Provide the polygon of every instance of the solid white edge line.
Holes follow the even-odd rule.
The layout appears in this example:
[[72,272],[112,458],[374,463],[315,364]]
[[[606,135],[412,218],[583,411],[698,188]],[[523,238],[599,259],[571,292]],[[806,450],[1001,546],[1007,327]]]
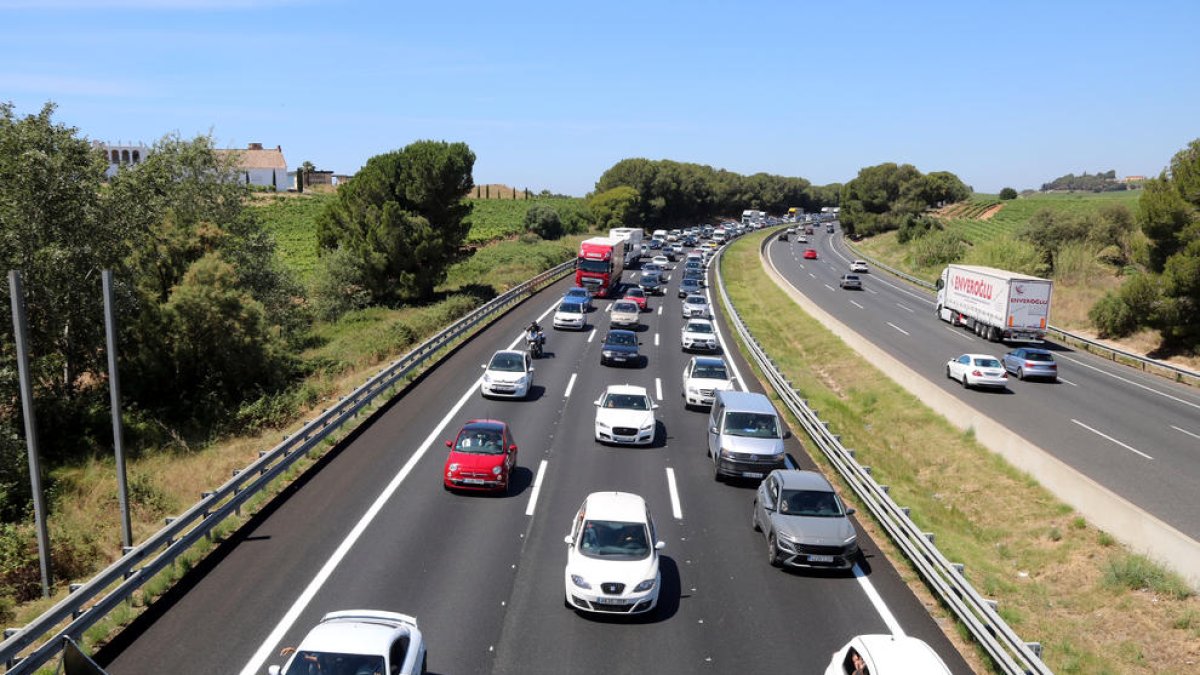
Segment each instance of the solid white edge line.
[[887,326],[888,325],[892,327],[896,330],[906,335],[910,335],[910,333],[890,322],[887,322]]
[[1145,458],[1151,460],[1154,458],[1143,452],[1092,427],[1078,420],[1073,418],[1072,422],[1088,430],[1095,434]]
[[864,306],[860,304],[853,300],[848,301],[855,306],[861,309],[864,309]]
[[[722,348],[722,355],[728,357],[725,359],[732,370],[736,379],[736,385],[738,389],[743,391],[747,390],[747,386],[741,375],[731,351],[724,338],[719,322],[715,320],[715,313],[714,316],[713,325]],[[711,295],[711,289],[706,287],[705,292],[710,307],[714,307]]]
[[536,319],[539,323],[544,320],[544,319],[551,311],[555,310],[559,303],[560,302],[556,300],[554,304],[553,304],[544,312]]
[[672,510],[673,517],[678,520],[682,520],[682,511],[673,468],[669,467],[665,468]]
[[857,562],[853,568],[853,572],[860,586],[888,628],[892,635],[903,638],[906,634],[884,601]]
[[573,373],[569,379],[566,389],[564,393],[564,398],[570,397],[574,385],[576,381],[577,373]]
[[308,605],[364,532],[450,422],[473,395],[483,380],[480,376],[443,418],[375,500],[301,593],[241,671],[241,675],[254,675],[261,670],[265,661],[273,655],[277,645]]
[[661,378],[656,377],[655,380],[656,397],[659,401],[663,401],[662,387]]
[[1172,428],[1180,432],[1198,439],[1200,439],[1200,435],[1186,430],[1175,425],[1171,425],[1171,429]]
[[1150,392],[1167,398],[1194,408],[1200,409],[1200,405],[1191,402],[1145,385],[1106,371],[1102,369],[1065,355],[1059,357],[1064,359],[1096,371],[1102,374],[1135,386]]
[[548,461],[544,459],[541,461],[532,487],[530,499],[524,515],[531,516],[534,514],[537,500],[540,492],[544,475],[548,465]]

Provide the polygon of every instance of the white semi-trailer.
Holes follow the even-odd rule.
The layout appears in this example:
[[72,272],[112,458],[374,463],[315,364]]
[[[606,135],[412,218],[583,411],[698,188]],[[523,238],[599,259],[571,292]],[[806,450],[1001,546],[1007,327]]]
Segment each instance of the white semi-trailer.
[[1046,279],[988,267],[951,264],[944,269],[937,283],[936,316],[955,325],[963,325],[989,341],[1037,342],[1043,339],[1048,324],[1053,281]]
[[625,245],[624,256],[626,269],[632,268],[642,255],[643,230],[640,228],[614,228],[610,230],[609,238],[624,241]]

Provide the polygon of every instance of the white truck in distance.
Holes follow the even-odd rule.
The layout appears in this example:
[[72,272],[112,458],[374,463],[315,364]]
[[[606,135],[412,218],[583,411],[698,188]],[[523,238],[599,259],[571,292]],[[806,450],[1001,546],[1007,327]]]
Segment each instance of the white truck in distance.
[[765,222],[766,214],[764,211],[756,210],[744,210],[742,216],[741,223],[748,227],[761,227]]
[[1052,284],[1051,280],[1016,273],[989,267],[951,264],[944,269],[937,283],[937,317],[954,325],[963,325],[989,341],[1038,342],[1043,339],[1049,319]]
[[642,253],[643,235],[643,230],[640,228],[615,228],[610,230],[609,239],[622,240],[625,242],[625,268],[630,270],[640,258]]

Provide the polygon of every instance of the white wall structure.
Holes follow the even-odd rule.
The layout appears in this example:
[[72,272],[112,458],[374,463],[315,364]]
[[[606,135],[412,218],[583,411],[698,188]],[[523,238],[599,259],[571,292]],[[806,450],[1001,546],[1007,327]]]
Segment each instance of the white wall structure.
[[286,191],[294,187],[294,177],[289,175],[286,162],[280,145],[273,149],[264,149],[262,143],[250,143],[246,149],[217,150],[216,152],[226,157],[232,156],[241,181],[245,184],[266,187],[273,187],[279,191]]
[[103,152],[108,161],[108,165],[105,174],[108,179],[116,175],[120,166],[135,165],[145,161],[152,148],[143,143],[133,144],[111,144],[99,141],[92,141],[93,147]]

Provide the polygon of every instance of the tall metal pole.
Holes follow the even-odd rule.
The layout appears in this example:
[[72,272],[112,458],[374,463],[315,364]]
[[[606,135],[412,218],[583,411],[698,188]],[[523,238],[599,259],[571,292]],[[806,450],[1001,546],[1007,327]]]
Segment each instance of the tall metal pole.
[[42,485],[35,416],[26,340],[27,326],[22,288],[19,271],[11,270],[9,274],[10,295],[16,345],[20,388],[27,445],[29,469],[39,549],[43,597],[50,597],[50,552]]
[[121,412],[120,389],[117,361],[117,332],[111,270],[103,270],[102,275],[102,283],[105,302],[105,315],[109,381],[118,492],[122,529],[122,544],[125,549],[132,547],[132,532],[128,501],[128,493],[123,442],[123,425]]

